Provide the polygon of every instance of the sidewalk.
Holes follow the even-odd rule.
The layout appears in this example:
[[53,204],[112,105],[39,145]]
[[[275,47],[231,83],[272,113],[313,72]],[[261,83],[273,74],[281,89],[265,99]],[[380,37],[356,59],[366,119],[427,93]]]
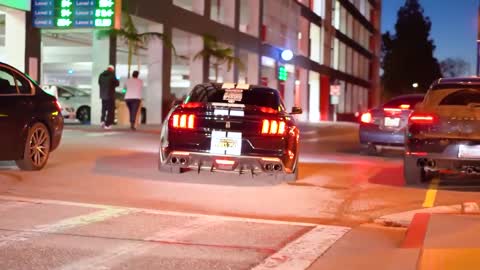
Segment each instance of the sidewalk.
[[421,248],[422,251],[418,258],[418,269],[425,270],[451,270],[458,269],[467,270],[480,269],[480,215],[442,214],[427,214],[423,213],[415,216],[410,227],[405,240],[407,242],[406,248]]

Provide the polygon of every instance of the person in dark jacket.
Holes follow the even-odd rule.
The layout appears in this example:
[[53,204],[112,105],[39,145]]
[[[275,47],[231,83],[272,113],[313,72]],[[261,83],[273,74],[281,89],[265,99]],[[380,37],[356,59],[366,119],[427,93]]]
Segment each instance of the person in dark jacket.
[[101,121],[102,125],[105,129],[110,129],[112,124],[114,123],[115,103],[115,87],[119,86],[119,82],[115,75],[114,66],[110,65],[105,71],[100,74],[98,82],[100,89],[100,97],[102,101]]

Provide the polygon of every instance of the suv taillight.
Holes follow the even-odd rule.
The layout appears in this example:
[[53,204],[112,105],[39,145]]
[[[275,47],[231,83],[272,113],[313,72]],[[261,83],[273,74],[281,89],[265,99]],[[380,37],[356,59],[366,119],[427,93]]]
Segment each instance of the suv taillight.
[[261,134],[280,135],[284,135],[286,130],[286,125],[284,121],[281,121],[264,119],[262,122],[262,125]]
[[419,113],[415,112],[411,114],[409,118],[409,122],[410,124],[429,125],[436,123],[438,119],[437,115],[436,115],[432,113]]
[[173,114],[172,117],[172,126],[173,128],[184,129],[193,129],[195,126],[195,115],[193,114]]

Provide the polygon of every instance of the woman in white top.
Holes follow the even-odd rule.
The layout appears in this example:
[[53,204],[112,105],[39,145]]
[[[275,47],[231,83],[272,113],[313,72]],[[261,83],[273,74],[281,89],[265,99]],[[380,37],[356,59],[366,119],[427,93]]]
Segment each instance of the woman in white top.
[[136,119],[139,109],[142,97],[143,81],[138,78],[139,72],[133,70],[132,77],[128,79],[125,83],[126,92],[125,99],[128,108],[130,113],[130,117],[131,129],[133,130],[137,129],[135,127]]

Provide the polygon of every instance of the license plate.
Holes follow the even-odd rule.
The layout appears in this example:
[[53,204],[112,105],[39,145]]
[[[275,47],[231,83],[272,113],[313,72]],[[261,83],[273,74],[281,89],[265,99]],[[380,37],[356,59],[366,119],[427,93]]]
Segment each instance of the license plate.
[[459,148],[458,157],[461,158],[480,159],[480,146],[474,146],[460,145]]
[[227,155],[241,155],[242,137],[242,133],[236,132],[216,131],[212,131],[210,153],[214,154]]
[[396,118],[386,117],[384,119],[384,126],[387,127],[399,127],[400,123],[400,118]]

